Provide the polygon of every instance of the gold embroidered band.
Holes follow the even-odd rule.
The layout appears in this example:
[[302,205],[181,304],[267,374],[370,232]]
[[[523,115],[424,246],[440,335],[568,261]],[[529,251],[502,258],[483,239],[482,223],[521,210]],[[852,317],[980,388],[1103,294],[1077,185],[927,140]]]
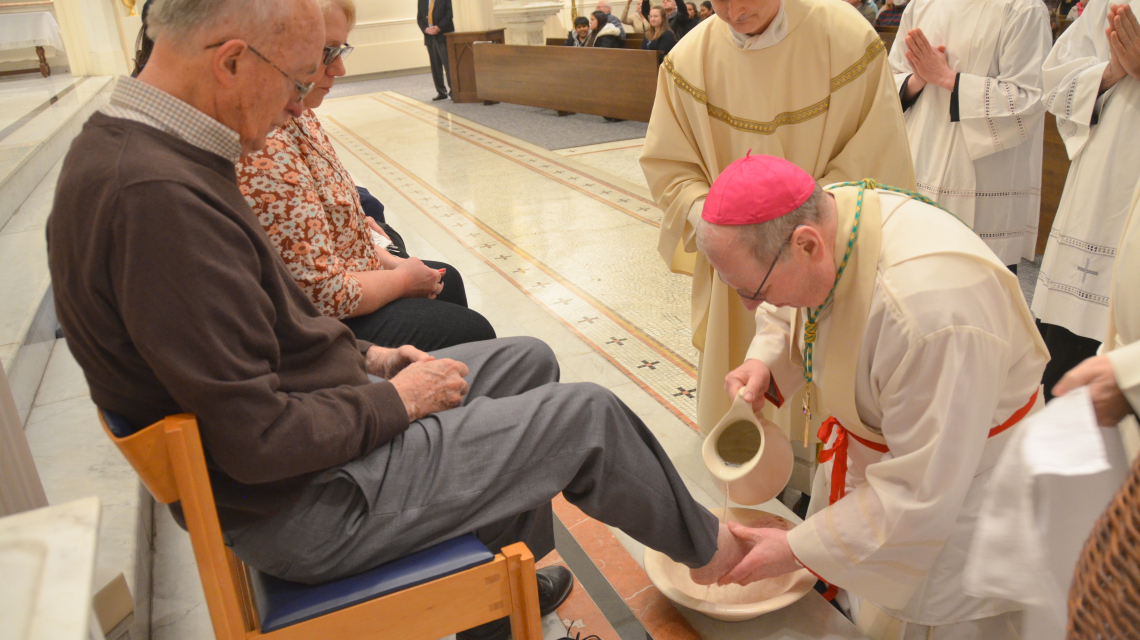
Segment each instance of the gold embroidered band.
[[[707,93],[689,82],[675,69],[671,56],[666,56],[663,65],[677,86],[699,102],[706,105],[709,116],[722,121],[734,128],[764,135],[771,135],[781,126],[798,124],[822,115],[828,111],[830,102],[830,95],[813,105],[796,111],[779,113],[773,120],[766,122],[750,120],[734,116],[726,110],[708,102]],[[830,91],[833,93],[856,79],[866,71],[871,61],[886,50],[881,39],[876,38],[868,47],[863,56],[851,66],[830,81]]]

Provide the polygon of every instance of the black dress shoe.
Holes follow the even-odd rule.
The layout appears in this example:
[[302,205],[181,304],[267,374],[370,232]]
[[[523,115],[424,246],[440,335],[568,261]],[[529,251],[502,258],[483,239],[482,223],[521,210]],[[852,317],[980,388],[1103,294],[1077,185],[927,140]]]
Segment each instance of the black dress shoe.
[[[574,584],[573,574],[565,567],[556,565],[539,569],[536,573],[540,611],[541,616],[545,616],[553,612],[569,597]],[[509,616],[478,626],[456,634],[457,640],[507,640],[511,634]]]
[[431,100],[436,101],[444,100],[450,98],[450,96],[446,94],[439,94]]

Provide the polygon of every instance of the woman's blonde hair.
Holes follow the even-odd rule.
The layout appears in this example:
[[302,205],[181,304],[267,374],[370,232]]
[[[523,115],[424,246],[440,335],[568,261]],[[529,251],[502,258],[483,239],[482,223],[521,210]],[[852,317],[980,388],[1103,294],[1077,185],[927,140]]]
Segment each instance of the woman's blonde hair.
[[[650,9],[650,13],[657,9],[661,17],[661,27],[655,27],[650,23],[646,30],[644,38],[651,41],[660,38],[663,33],[671,30],[668,19],[664,9],[661,5],[655,5]],[[649,16],[647,15],[645,20],[649,21]]]
[[341,8],[345,14],[348,25],[349,32],[354,28],[356,20],[356,8],[353,0],[320,0],[319,3],[323,14],[327,16],[334,5]]

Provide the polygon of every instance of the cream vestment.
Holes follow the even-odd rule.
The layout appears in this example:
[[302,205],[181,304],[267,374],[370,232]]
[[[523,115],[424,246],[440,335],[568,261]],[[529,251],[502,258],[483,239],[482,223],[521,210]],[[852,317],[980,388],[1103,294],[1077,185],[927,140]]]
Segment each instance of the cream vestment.
[[1140,148],[1136,135],[1140,128],[1140,81],[1128,76],[1098,97],[1099,84],[1111,57],[1105,31],[1109,4],[1132,4],[1135,12],[1140,5],[1130,0],[1090,0],[1081,16],[1058,39],[1044,64],[1045,107],[1057,117],[1058,128],[1072,162],[1047,245],[1033,299],[1032,310],[1042,322],[1058,325],[1086,338],[1102,341],[1109,318],[1110,289],[1118,245],[1131,200],[1132,189],[1140,177]]
[[[984,629],[988,638],[1011,623],[1000,616],[1018,608],[1010,602],[965,596],[961,577],[975,517],[992,468],[1016,424],[1033,406],[1047,354],[1015,277],[965,224],[938,208],[888,191],[867,189],[854,253],[836,288],[834,300],[820,315],[813,359],[814,422],[831,415],[841,424],[827,441],[848,468],[840,483],[845,494],[829,505],[831,474],[825,465],[818,470],[808,519],[788,534],[795,557],[819,577],[861,598],[867,610],[888,615],[864,615],[904,626],[894,635],[878,630],[874,638],[910,637],[922,626],[947,627],[935,637],[965,637]],[[757,312],[757,335],[747,355],[765,362],[773,372],[773,397],[786,398],[803,385],[804,309],[795,310],[791,323],[762,309]],[[838,208],[837,265],[843,256],[854,215],[857,188],[834,188]]]
[[705,257],[696,253],[694,233],[709,186],[726,166],[749,153],[781,156],[807,171],[821,184],[866,178],[908,189],[914,188],[912,163],[898,97],[881,40],[863,17],[834,0],[786,0],[768,30],[751,38],[734,39],[731,28],[720,18],[707,19],[681,40],[661,66],[658,88],[641,163],[652,194],[664,213],[658,250],[672,271],[693,274],[692,307],[693,345],[702,352],[698,372],[698,423],[704,433],[711,429],[731,406],[723,388],[726,374],[741,363],[755,330],[754,316],[743,307],[737,294],[719,281]]
[[948,65],[959,74],[955,93],[928,83],[905,114],[919,191],[966,221],[1007,266],[1034,259],[1040,203],[1044,117],[1042,98],[1042,65],[1053,43],[1048,12],[1042,0],[914,0],[904,13],[889,58],[899,88],[914,72],[906,58],[906,32],[919,27],[933,46],[945,46]]

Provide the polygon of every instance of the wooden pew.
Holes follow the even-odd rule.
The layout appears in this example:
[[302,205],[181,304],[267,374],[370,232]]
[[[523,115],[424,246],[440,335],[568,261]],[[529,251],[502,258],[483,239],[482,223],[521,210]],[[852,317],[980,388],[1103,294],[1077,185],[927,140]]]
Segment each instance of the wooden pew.
[[1045,248],[1062,194],[1070,163],[1065,146],[1057,129],[1055,115],[1046,111],[1043,153],[1042,178],[1039,223],[1036,250],[1036,254],[1044,254]]
[[[628,35],[622,40],[621,48],[626,49],[641,49],[643,41],[643,39],[640,35]],[[546,38],[545,42],[546,46],[565,46],[566,41],[565,38]]]
[[[645,122],[649,121],[656,90],[658,68],[656,51],[618,49],[578,48],[559,46],[538,47],[494,44],[478,44],[473,47],[478,99],[554,109],[561,113],[582,113]],[[599,78],[620,78],[621,82],[599,83]]]
[[889,52],[897,35],[898,30],[898,26],[882,26],[880,27],[876,27],[876,31],[886,47],[886,50]]

